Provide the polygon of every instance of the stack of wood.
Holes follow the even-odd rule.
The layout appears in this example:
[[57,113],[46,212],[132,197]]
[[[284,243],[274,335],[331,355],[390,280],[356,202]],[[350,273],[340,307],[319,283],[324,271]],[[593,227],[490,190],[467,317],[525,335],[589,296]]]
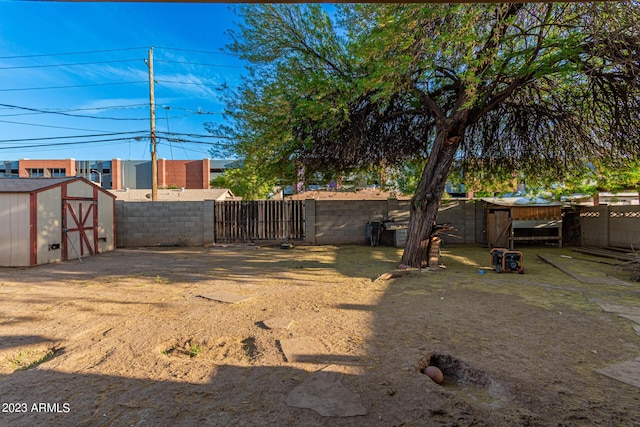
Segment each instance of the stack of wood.
[[573,251],[584,254],[609,258],[623,262],[616,265],[621,268],[622,268],[626,271],[632,271],[631,281],[640,282],[640,251],[631,248],[631,250],[624,248],[609,247],[603,248],[589,248],[586,247],[582,248],[574,248]]
[[442,240],[439,236],[432,236],[429,243],[428,260],[428,268],[438,268],[440,265],[440,248]]
[[450,233],[458,231],[451,224],[447,223],[443,224],[438,224],[434,226],[431,235],[429,242],[428,257],[428,261],[427,266],[430,268],[439,268],[441,264],[440,262],[441,248],[442,239],[440,236],[445,234],[450,235]]

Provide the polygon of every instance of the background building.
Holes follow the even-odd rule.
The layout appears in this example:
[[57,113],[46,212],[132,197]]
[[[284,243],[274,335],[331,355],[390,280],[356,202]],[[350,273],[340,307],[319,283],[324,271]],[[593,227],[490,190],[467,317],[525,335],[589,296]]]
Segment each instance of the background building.
[[[124,160],[118,159],[102,160],[49,159],[45,160],[21,159],[16,161],[0,161],[0,178],[35,177],[81,177],[98,184],[107,189],[150,189],[152,185],[151,160]],[[225,170],[233,165],[233,160],[177,160],[157,159],[158,188],[208,189],[210,180],[222,174]]]

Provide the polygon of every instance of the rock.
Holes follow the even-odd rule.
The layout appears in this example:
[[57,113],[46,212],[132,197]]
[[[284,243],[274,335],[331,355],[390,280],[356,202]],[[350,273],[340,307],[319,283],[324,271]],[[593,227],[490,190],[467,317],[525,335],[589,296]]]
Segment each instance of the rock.
[[313,410],[322,416],[327,417],[349,417],[362,415],[366,415],[367,411],[362,404],[359,395],[354,392],[342,384],[342,374],[334,372],[329,372],[322,370],[315,373],[308,379],[291,391],[286,400],[288,406],[300,408],[307,408]]

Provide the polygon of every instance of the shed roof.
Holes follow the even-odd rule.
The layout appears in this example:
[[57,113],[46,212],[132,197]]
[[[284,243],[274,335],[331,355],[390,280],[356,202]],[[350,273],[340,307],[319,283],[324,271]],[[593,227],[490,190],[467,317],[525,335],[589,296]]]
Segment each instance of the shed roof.
[[81,181],[93,187],[97,187],[99,191],[108,195],[113,198],[116,197],[101,187],[81,177],[69,177],[47,178],[25,178],[4,178],[0,179],[0,193],[31,193],[54,187],[66,183],[77,181]]
[[535,206],[560,206],[564,205],[561,202],[548,200],[537,197],[536,198],[520,197],[492,197],[490,198],[481,198],[485,202],[500,206],[514,207]]
[[0,193],[28,193],[50,187],[72,180],[79,179],[75,177],[61,177],[59,178],[6,178],[0,179]]

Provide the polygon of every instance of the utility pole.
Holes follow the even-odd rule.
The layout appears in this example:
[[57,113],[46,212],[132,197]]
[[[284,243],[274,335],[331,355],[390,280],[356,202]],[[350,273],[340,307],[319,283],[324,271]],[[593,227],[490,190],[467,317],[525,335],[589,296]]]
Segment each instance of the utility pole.
[[154,85],[153,62],[153,47],[151,47],[148,52],[148,60],[145,61],[147,64],[149,71],[149,87],[150,109],[150,134],[151,156],[152,192],[152,201],[158,201],[157,168],[156,134],[155,123],[155,108]]

